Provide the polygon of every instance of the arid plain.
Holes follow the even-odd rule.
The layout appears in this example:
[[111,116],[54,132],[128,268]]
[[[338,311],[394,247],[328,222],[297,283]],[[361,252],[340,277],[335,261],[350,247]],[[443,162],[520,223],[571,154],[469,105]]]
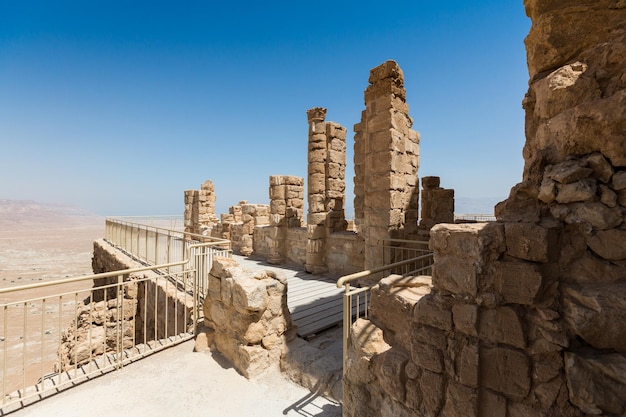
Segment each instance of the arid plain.
[[[92,274],[91,263],[93,240],[104,236],[104,219],[71,207],[42,204],[29,201],[0,200],[0,288],[14,287],[33,284],[43,284],[66,278],[88,275]],[[0,353],[7,352],[7,361],[0,371],[9,375],[6,393],[25,385],[32,385],[43,375],[52,372],[57,358],[58,341],[62,330],[73,319],[75,304],[88,294],[84,290],[91,288],[92,280],[62,285],[58,285],[4,294],[0,294],[0,304],[36,299],[32,302],[10,305],[0,311]],[[52,296],[61,293],[71,293],[62,299]],[[19,371],[26,361],[26,375]],[[42,303],[41,297],[51,297]]]

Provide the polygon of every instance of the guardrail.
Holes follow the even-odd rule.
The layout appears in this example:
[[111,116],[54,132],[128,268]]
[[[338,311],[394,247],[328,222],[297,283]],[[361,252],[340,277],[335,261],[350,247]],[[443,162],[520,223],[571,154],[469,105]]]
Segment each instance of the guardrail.
[[352,325],[355,320],[361,317],[368,318],[371,295],[371,289],[375,284],[356,287],[350,285],[356,281],[379,276],[377,281],[388,275],[397,273],[396,271],[406,271],[408,272],[398,274],[404,276],[427,275],[432,275],[432,267],[434,254],[431,252],[425,254],[421,254],[415,257],[385,265],[380,267],[355,273],[341,277],[337,282],[337,288],[344,287],[343,306],[343,369],[345,374],[346,368],[347,351],[350,341],[350,330]]
[[496,221],[496,216],[489,214],[455,214],[454,218],[456,222],[489,222]]
[[109,218],[133,223],[158,227],[165,229],[176,230],[182,232],[184,231],[184,216],[180,215],[153,215],[151,216],[109,216]]
[[[107,241],[139,261],[147,265],[169,264],[183,259],[191,246],[202,243],[203,252],[200,258],[193,257],[192,262],[201,259],[201,263],[194,264],[194,268],[199,270],[200,282],[200,289],[202,294],[206,293],[208,283],[206,279],[215,256],[230,257],[232,253],[230,240],[195,234],[149,225],[138,223],[121,218],[106,218],[105,237]],[[182,265],[168,267],[165,273],[180,272]]]
[[207,243],[192,240],[193,236],[175,231],[108,219],[106,229],[109,242],[145,263],[166,259],[169,261],[143,267],[0,289],[0,350],[2,381],[1,411],[5,413],[5,407],[41,398],[64,387],[121,367],[132,361],[193,337],[195,330],[195,322],[201,317],[201,297],[206,291],[208,276],[214,256],[230,256],[230,242],[202,237]]
[[383,265],[388,265],[408,260],[412,261],[394,268],[387,273],[391,274],[408,275],[413,275],[431,264],[430,258],[420,258],[421,255],[427,255],[433,252],[429,248],[429,241],[398,239],[385,239],[379,241],[379,245],[383,247]]

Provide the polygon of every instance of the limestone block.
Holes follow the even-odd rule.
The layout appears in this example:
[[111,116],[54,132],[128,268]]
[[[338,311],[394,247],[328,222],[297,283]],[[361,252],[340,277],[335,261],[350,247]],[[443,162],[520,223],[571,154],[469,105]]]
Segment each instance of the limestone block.
[[626,189],[626,171],[618,171],[613,175],[611,183],[611,187],[615,190],[617,191]]
[[417,365],[436,373],[442,373],[444,369],[442,351],[436,347],[428,344],[420,343],[413,343],[411,347],[411,360]]
[[390,330],[398,336],[396,341],[408,349],[408,335],[410,332],[411,323],[409,319],[412,317],[415,304],[425,295],[430,293],[430,280],[425,280],[420,277],[404,277],[397,275],[392,275],[381,280],[378,285],[373,287],[371,293],[371,300],[370,311],[372,319],[379,327]]
[[443,409],[443,414],[447,417],[478,417],[478,390],[468,387],[450,380],[447,388],[445,397],[446,399]]
[[460,224],[456,225],[446,224],[435,225],[431,231],[430,248],[438,253],[451,255],[478,260],[486,257],[490,259],[497,257],[504,251],[504,228],[502,224],[494,223],[478,223],[474,224]]
[[592,346],[599,349],[613,349],[626,353],[626,322],[625,318],[626,304],[626,284],[621,283],[617,284],[606,284],[586,285],[582,287],[568,286],[563,286],[563,313],[564,319],[573,333],[579,336]]
[[600,202],[610,208],[616,207],[618,200],[618,195],[611,189],[607,186],[603,185],[599,185]]
[[525,335],[521,320],[515,310],[509,307],[499,307],[492,309],[483,308],[480,313],[479,336],[481,339],[496,343],[502,343],[514,346],[520,348],[526,348]]
[[596,181],[592,179],[584,179],[576,182],[565,184],[557,184],[557,190],[556,201],[561,204],[583,201],[590,201],[595,197],[597,189]]
[[495,289],[505,303],[513,303],[526,305],[530,305],[534,304],[541,288],[543,280],[539,266],[537,264],[525,262],[494,262]]
[[452,330],[452,318],[451,309],[449,305],[439,297],[430,294],[423,297],[414,307],[414,320],[418,323],[432,326],[444,330]]
[[569,206],[569,210],[563,212],[551,211],[555,217],[565,221],[567,224],[587,223],[596,229],[601,230],[611,229],[618,226],[624,221],[620,210],[615,208],[610,208],[600,202],[589,202],[587,203],[575,203]]
[[357,319],[350,329],[351,339],[351,343],[348,350],[348,366],[346,372],[346,378],[351,381],[358,381],[362,383],[371,382],[374,378],[369,369],[370,363],[370,359],[375,355],[379,354],[388,350],[391,346],[384,341],[382,329],[379,328],[370,321],[365,319]]
[[438,415],[443,404],[444,396],[444,388],[445,378],[440,374],[434,373],[427,370],[424,370],[419,380],[420,391],[423,393],[423,405],[428,414],[426,415],[434,416]]
[[569,184],[589,177],[593,173],[593,169],[587,168],[585,162],[581,160],[573,159],[575,160],[570,160],[547,167],[544,176],[553,180],[561,184]]
[[587,164],[587,166],[593,170],[593,177],[606,184],[610,181],[613,174],[613,168],[606,159],[601,153],[596,152],[588,155],[584,159]]
[[455,373],[460,383],[467,387],[477,388],[479,384],[479,350],[478,343],[469,341],[463,339],[466,343],[461,347],[460,351],[455,358]]
[[514,399],[522,399],[528,395],[531,386],[530,373],[530,363],[528,358],[521,352],[507,348],[499,347],[490,348],[484,347],[480,349],[480,369],[481,381],[484,386]]
[[505,223],[505,230],[507,253],[514,257],[526,260],[538,262],[547,262],[554,257],[557,249],[557,235],[555,230],[529,223]]
[[455,294],[464,295],[475,297],[477,295],[479,286],[479,278],[475,261],[466,258],[462,258],[452,255],[441,255],[436,253],[432,272],[433,286],[438,289],[444,290]]
[[603,259],[612,260],[621,260],[626,259],[626,230],[614,229],[610,229],[608,230],[601,230],[586,236],[586,243],[592,251]]
[[478,306],[473,304],[456,304],[452,306],[453,323],[454,321],[455,330],[471,336],[478,336],[478,330],[477,326],[478,320]]
[[373,357],[372,361],[374,373],[379,379],[381,389],[389,395],[393,399],[401,403],[405,402],[405,383],[406,377],[404,373],[405,367],[409,359],[408,355],[402,349],[390,349],[382,353]]
[[234,280],[232,292],[233,307],[240,311],[252,311],[259,312],[264,311],[267,305],[267,300],[268,296],[265,282],[246,277],[239,277]]
[[236,355],[236,359],[233,363],[236,369],[240,372],[247,378],[252,378],[257,376],[269,368],[271,364],[268,350],[265,349],[261,346],[256,345],[254,346],[238,346],[238,354]]
[[605,413],[609,415],[623,415],[626,411],[626,370],[626,356],[614,353],[601,353],[590,351],[586,352],[565,352],[565,371],[570,401],[584,412],[589,414],[596,415]]
[[221,257],[216,257],[213,259],[213,263],[211,271],[211,275],[221,278],[227,278],[236,276],[240,274],[243,270],[236,260],[231,258]]
[[267,333],[268,329],[267,323],[264,321],[257,321],[251,323],[245,331],[243,336],[243,340],[246,344],[253,345],[260,344]]
[[532,376],[534,381],[541,382],[546,382],[552,380],[558,376],[559,376],[564,366],[561,352],[553,352],[553,353],[541,356],[535,359],[534,363]]

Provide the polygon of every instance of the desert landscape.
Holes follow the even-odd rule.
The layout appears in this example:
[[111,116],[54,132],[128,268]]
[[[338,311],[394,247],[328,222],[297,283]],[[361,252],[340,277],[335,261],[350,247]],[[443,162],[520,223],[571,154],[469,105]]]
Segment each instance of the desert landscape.
[[[28,201],[0,200],[0,289],[39,283],[50,283],[61,279],[92,274],[91,261],[94,240],[104,236],[104,218],[68,206],[44,204]],[[6,359],[0,372],[9,374],[5,394],[21,387],[35,384],[41,376],[53,372],[56,360],[60,330],[66,327],[74,316],[75,307],[88,293],[84,291],[92,287],[92,280],[62,285],[56,285],[12,293],[0,294],[0,320],[2,332],[0,336],[0,355]],[[52,295],[70,293],[61,299]],[[20,370],[25,362],[26,375]],[[23,300],[36,300],[24,304]]]

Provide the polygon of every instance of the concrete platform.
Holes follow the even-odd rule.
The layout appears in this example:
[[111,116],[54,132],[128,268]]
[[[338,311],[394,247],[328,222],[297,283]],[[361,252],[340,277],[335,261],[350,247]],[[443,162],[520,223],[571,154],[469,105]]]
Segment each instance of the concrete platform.
[[237,373],[220,354],[193,352],[193,341],[188,341],[126,366],[121,370],[109,373],[11,413],[14,417],[81,417],[140,416],[163,417],[180,416],[235,417],[304,416],[341,417],[341,405],[316,394],[291,382],[277,370],[268,371],[257,379],[249,380]]

